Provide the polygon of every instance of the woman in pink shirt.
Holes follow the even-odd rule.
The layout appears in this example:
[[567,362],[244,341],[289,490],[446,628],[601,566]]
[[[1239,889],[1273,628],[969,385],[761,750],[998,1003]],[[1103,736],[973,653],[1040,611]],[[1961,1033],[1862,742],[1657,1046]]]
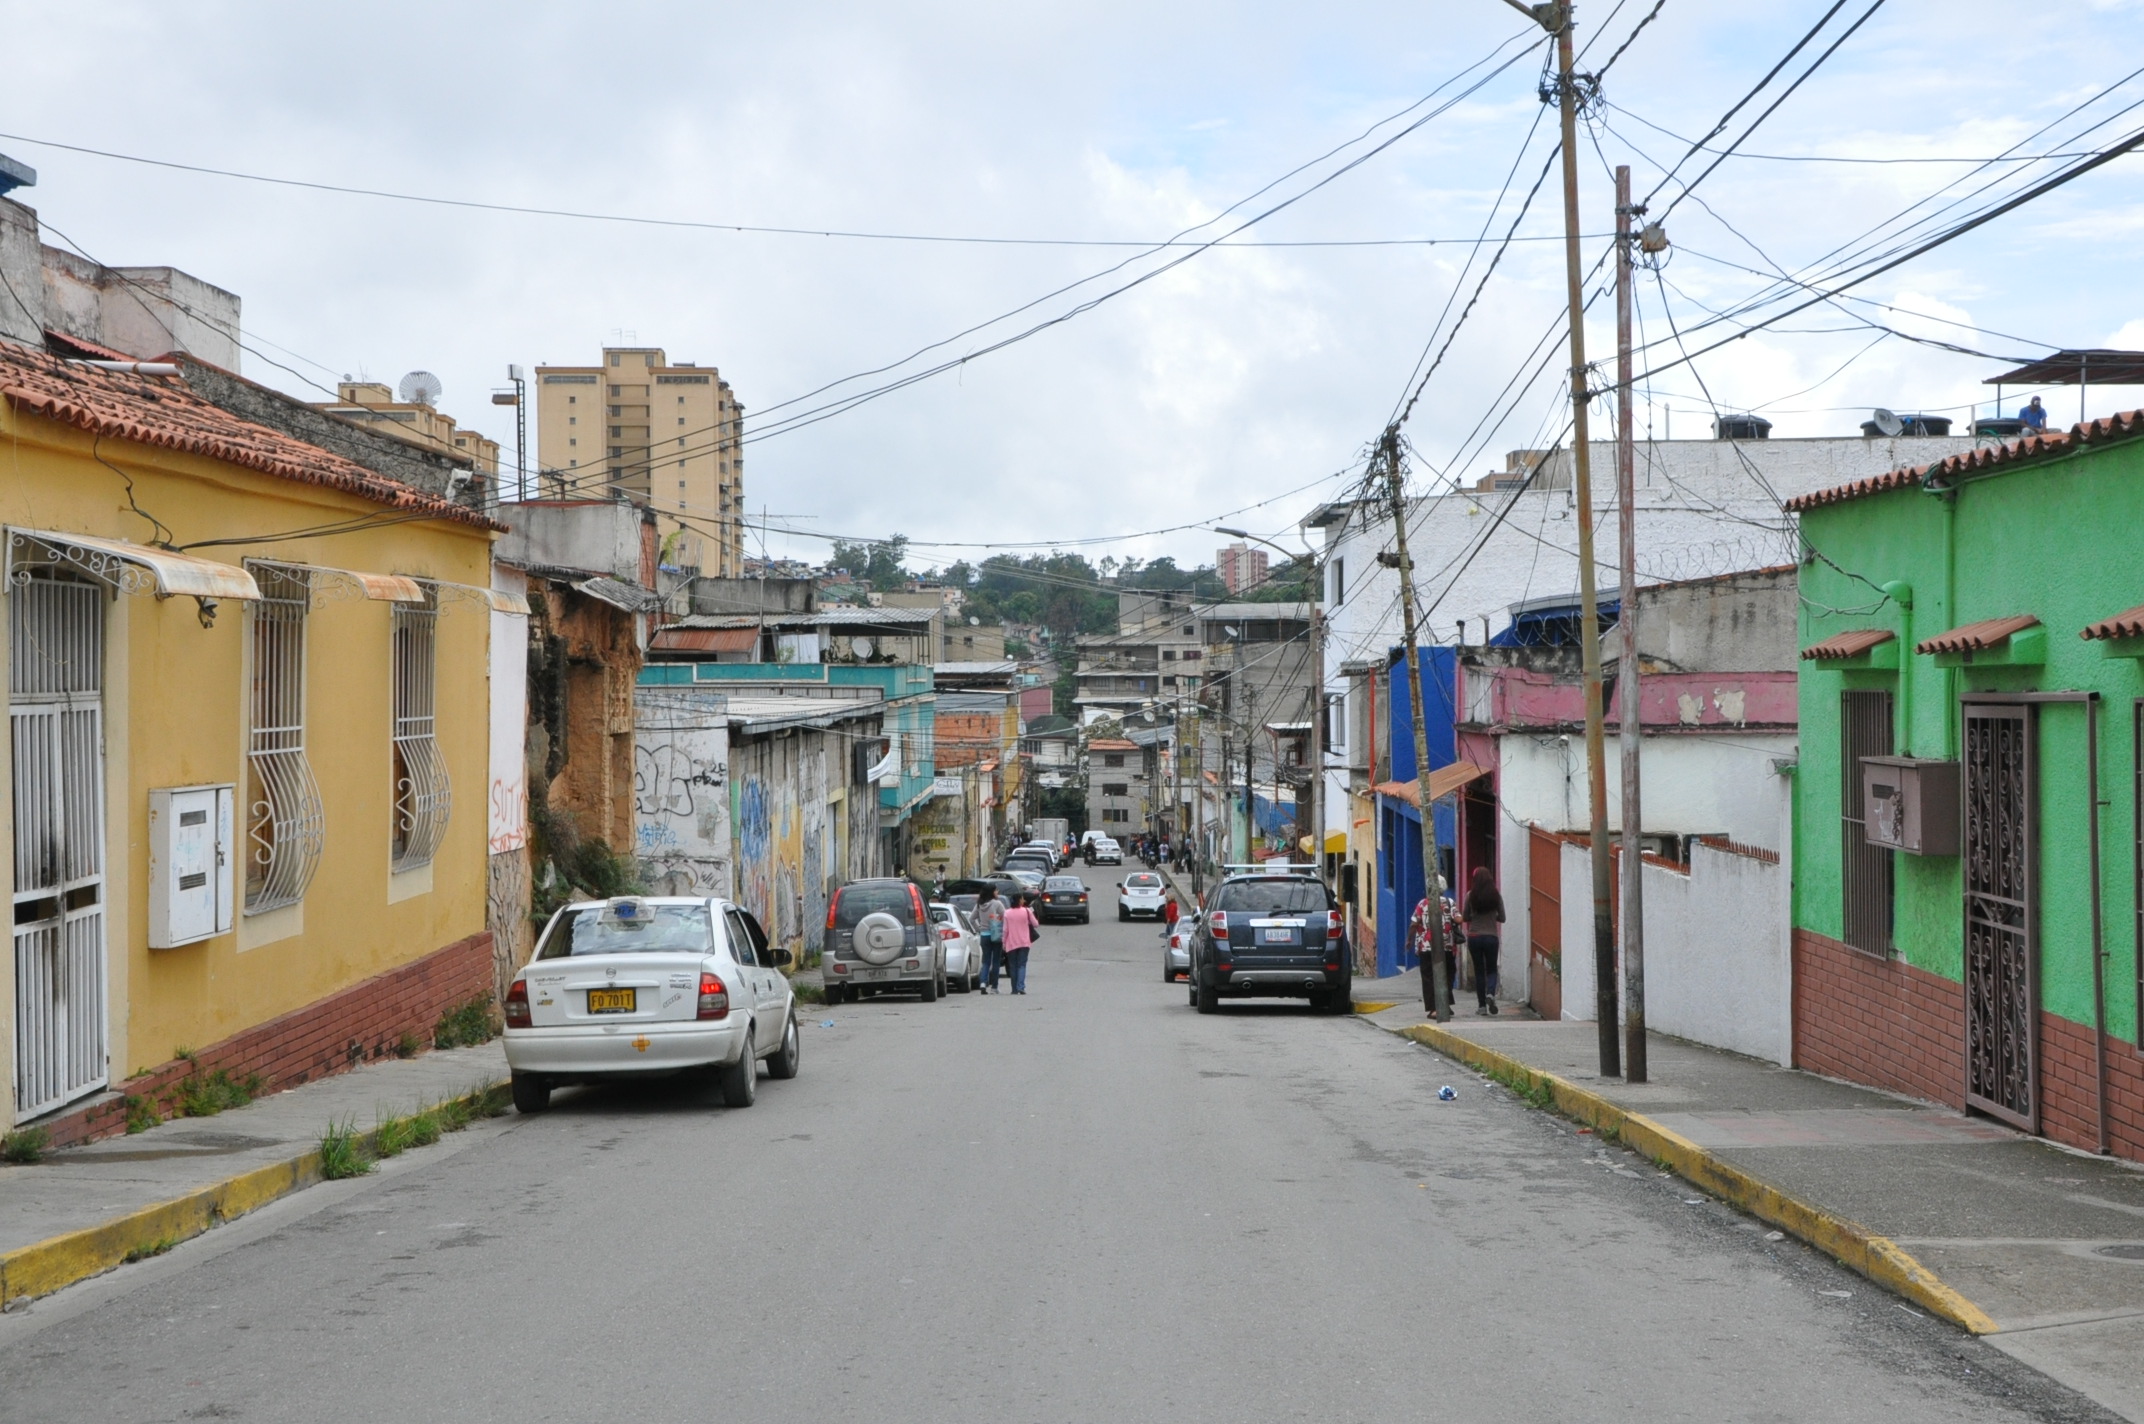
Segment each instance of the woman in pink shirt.
[[1030,906],[1030,896],[1022,895],[1003,916],[1004,957],[1009,967],[1012,994],[1024,994],[1026,972],[1030,948],[1039,938],[1039,919]]

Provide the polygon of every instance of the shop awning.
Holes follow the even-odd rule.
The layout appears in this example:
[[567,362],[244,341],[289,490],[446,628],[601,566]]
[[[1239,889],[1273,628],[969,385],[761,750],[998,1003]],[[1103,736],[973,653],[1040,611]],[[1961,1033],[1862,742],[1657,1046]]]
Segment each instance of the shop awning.
[[[1432,803],[1455,792],[1478,778],[1488,775],[1491,769],[1464,761],[1459,761],[1432,771],[1429,778],[1428,799]],[[1372,789],[1379,794],[1404,800],[1419,807],[1422,803],[1420,783],[1416,780],[1380,783]]]
[[316,598],[328,593],[341,593],[375,601],[420,604],[426,600],[424,590],[416,579],[401,575],[383,574],[283,561],[248,559],[248,566],[282,570],[308,579]]
[[11,527],[7,531],[6,566],[10,581],[18,572],[41,567],[66,568],[92,576],[124,592],[211,599],[256,600],[262,596],[254,578],[241,567],[168,550],[87,535]]

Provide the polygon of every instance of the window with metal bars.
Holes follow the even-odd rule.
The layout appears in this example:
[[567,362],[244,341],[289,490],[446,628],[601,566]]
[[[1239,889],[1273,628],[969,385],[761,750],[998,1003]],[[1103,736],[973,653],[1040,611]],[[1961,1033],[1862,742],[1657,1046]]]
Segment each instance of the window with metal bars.
[[1841,702],[1842,824],[1842,939],[1851,947],[1886,958],[1892,950],[1894,925],[1894,852],[1867,842],[1861,759],[1894,754],[1893,695],[1886,691],[1845,691]]
[[393,617],[392,864],[397,872],[429,863],[441,841],[451,812],[451,788],[446,767],[436,739],[436,664],[437,590],[427,583],[423,604],[396,604]]
[[249,609],[250,679],[246,809],[245,911],[250,914],[276,909],[301,900],[319,863],[324,843],[324,808],[305,750],[305,631],[312,590],[305,571],[270,565],[248,565],[263,595]]

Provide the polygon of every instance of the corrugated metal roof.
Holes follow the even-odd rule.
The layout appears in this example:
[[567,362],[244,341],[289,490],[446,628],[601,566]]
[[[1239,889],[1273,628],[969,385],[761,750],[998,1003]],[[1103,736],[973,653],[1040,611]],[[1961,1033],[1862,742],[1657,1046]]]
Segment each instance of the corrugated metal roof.
[[1920,642],[1915,651],[1922,654],[1974,652],[1992,648],[2015,633],[2041,623],[2037,615],[2023,614],[1982,620],[1964,625]]
[[[1464,761],[1459,761],[1432,771],[1429,780],[1429,800],[1433,803],[1490,772],[1490,768]],[[1419,807],[1421,803],[1421,790],[1419,780],[1379,783],[1372,788],[1379,794],[1404,800]]]
[[1788,499],[1784,507],[1793,513],[1893,490],[1930,485],[1948,485],[1968,473],[2063,456],[2081,448],[2117,443],[2144,436],[2144,410],[2116,414],[2071,427],[2068,431],[2028,436],[2012,442],[1981,447],[1914,469],[1901,470]]
[[727,629],[696,629],[671,627],[660,630],[652,638],[651,645],[655,650],[718,653],[749,653],[756,650],[758,632],[756,628]]
[[818,610],[810,613],[724,614],[696,614],[683,617],[670,626],[696,628],[765,627],[776,630],[848,625],[880,625],[927,626],[936,609],[844,607]]
[[2080,637],[2087,640],[2098,640],[2144,636],[2144,604],[2090,625],[2080,633]]
[[607,576],[579,580],[573,584],[575,590],[624,611],[638,613],[660,611],[664,605],[663,598],[651,590]]
[[1803,660],[1828,661],[1849,659],[1896,637],[1890,630],[1874,629],[1860,629],[1836,634],[1802,650],[1800,656]]

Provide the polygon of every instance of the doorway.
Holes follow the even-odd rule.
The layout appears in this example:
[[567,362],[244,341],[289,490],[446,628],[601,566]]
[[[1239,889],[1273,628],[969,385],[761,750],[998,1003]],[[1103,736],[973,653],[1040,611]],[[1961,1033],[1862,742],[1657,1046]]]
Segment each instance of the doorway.
[[2038,992],[2036,914],[2036,773],[2034,708],[2028,704],[1967,703],[1964,707],[1964,962],[1968,1106],[2031,1132],[2037,1132],[2037,1038]]

